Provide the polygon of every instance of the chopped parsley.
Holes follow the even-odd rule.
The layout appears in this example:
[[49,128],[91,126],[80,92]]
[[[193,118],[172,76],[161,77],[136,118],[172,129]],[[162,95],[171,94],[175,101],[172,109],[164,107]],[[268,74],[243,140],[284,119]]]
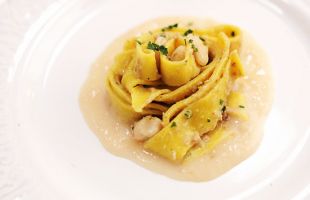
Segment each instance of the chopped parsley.
[[186,110],[184,114],[184,116],[188,119],[192,117],[192,111],[190,110]]
[[168,54],[168,50],[165,46],[161,45],[160,47],[159,45],[159,50],[163,55],[167,55]]
[[191,39],[190,38],[189,43],[193,43],[193,40]]
[[192,31],[194,30],[189,29],[184,33],[184,36],[186,36],[194,32]]
[[177,125],[175,121],[174,120],[171,124],[171,128],[178,126]]
[[184,40],[185,46],[187,44],[187,40],[185,38]]
[[219,104],[222,105],[223,105],[224,101],[225,100],[220,99]]
[[194,52],[198,52],[198,48],[193,44],[191,46],[194,51]]
[[208,117],[207,122],[211,122],[211,121]]
[[148,49],[155,51],[160,51],[163,55],[167,55],[168,54],[168,50],[165,46],[161,45],[160,46],[155,43],[153,43],[149,42],[147,46],[147,50]]
[[200,36],[199,35],[200,41],[201,39],[204,43],[205,39]]
[[223,112],[227,111],[226,110],[226,106],[222,106],[224,107],[220,110]]
[[163,31],[170,30],[174,28],[177,28],[178,27],[178,23],[176,23],[171,25],[170,25],[161,29]]
[[135,41],[140,45],[142,44],[142,42],[138,40]]
[[149,42],[147,46],[147,49],[154,50],[154,51],[158,51],[159,45],[158,45],[154,43]]
[[166,35],[162,34],[161,34],[158,36],[165,38],[166,38]]
[[239,108],[245,108],[245,106],[241,105],[239,105]]

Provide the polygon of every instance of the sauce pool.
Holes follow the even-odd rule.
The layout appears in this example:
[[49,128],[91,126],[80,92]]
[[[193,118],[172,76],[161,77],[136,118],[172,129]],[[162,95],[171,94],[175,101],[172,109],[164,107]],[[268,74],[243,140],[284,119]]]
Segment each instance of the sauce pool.
[[174,179],[188,181],[206,181],[218,177],[238,164],[253,154],[259,145],[263,135],[263,128],[265,119],[271,107],[272,99],[272,86],[271,71],[265,54],[249,35],[243,32],[242,46],[240,50],[240,57],[244,66],[246,76],[237,80],[235,86],[243,92],[246,98],[246,107],[249,117],[249,121],[242,121],[232,118],[226,123],[226,127],[234,131],[234,134],[222,143],[215,147],[212,152],[197,159],[191,162],[180,165],[172,163],[154,154],[145,151],[142,144],[134,140],[131,134],[131,124],[123,121],[119,116],[115,109],[112,105],[105,87],[105,80],[107,72],[114,61],[114,57],[122,50],[124,42],[137,34],[178,22],[185,25],[193,23],[193,28],[202,28],[218,24],[211,20],[201,20],[193,18],[161,18],[149,21],[142,25],[131,30],[111,43],[111,44],[94,63],[85,82],[82,87],[79,100],[80,104],[80,108],[89,127],[98,138],[107,151],[111,152],[112,154],[126,158],[145,168]]

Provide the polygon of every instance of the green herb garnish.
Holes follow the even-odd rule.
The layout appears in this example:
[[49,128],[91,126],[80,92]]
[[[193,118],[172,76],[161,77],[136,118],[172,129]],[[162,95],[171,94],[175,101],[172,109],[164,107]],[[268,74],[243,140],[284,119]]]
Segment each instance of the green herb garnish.
[[178,27],[178,23],[175,24],[171,25],[170,25],[161,29],[163,31],[170,30],[174,28],[177,28]]
[[171,128],[178,126],[177,125],[175,121],[174,120],[171,124]]
[[201,39],[204,43],[205,39],[200,36],[199,35],[200,41]]
[[135,41],[140,45],[142,44],[142,42],[138,40]]
[[245,108],[245,106],[241,105],[239,105],[239,108]]
[[224,101],[225,100],[220,99],[219,104],[222,105],[223,105]]
[[198,47],[197,49],[193,43],[191,46],[194,51],[194,52],[198,52]]
[[194,32],[192,31],[194,30],[189,29],[184,33],[184,36],[186,36]]
[[192,111],[190,110],[186,110],[184,114],[184,116],[188,119],[192,117]]
[[168,54],[168,50],[165,46],[161,45],[160,46],[155,43],[153,43],[149,42],[147,46],[147,50],[148,49],[155,51],[160,51],[163,55],[167,55]]
[[163,55],[167,55],[168,54],[168,50],[165,46],[161,45],[160,47],[159,45],[159,50]]
[[154,50],[154,51],[158,51],[158,47],[160,46],[154,43],[148,42],[147,49]]
[[194,41],[191,39],[190,38],[189,43],[192,43]]
[[221,108],[222,113],[226,111],[226,106],[223,106],[222,110]]

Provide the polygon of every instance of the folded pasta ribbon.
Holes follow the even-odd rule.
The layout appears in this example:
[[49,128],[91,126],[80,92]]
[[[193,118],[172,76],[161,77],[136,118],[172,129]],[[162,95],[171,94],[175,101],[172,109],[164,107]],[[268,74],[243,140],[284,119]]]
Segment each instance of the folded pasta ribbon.
[[248,117],[245,107],[246,100],[241,91],[232,91],[235,80],[245,75],[239,55],[239,49],[241,45],[241,31],[238,27],[230,25],[221,25],[203,29],[186,29],[175,24],[165,28],[152,31],[127,41],[122,52],[118,55],[107,77],[106,85],[112,101],[124,117],[134,120],[138,120],[144,116],[156,116],[161,119],[163,128],[144,142],[144,148],[175,162],[187,161],[201,156],[209,152],[232,133],[224,128],[225,116],[230,115],[246,121]]

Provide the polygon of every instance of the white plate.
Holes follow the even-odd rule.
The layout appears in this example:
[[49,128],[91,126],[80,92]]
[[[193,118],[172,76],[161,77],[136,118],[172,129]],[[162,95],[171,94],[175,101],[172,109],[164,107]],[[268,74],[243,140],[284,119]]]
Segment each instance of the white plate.
[[[187,200],[194,199],[310,199],[310,138],[310,105],[310,59],[310,3],[306,0],[251,1],[239,0],[202,1],[196,0],[148,0],[113,1],[91,0],[55,1],[44,0],[13,0],[4,2],[0,8],[0,100],[0,199],[31,200],[58,200],[146,199],[150,200],[167,199]],[[250,32],[269,55],[273,69],[275,84],[275,95],[274,104],[265,127],[265,136],[259,150],[247,160],[224,175],[210,182],[196,183],[176,181],[144,169],[128,160],[113,156],[104,149],[87,126],[81,114],[78,102],[79,90],[88,73],[90,65],[113,39],[130,28],[148,19],[165,15],[189,15],[214,18],[219,21],[238,25]]]

